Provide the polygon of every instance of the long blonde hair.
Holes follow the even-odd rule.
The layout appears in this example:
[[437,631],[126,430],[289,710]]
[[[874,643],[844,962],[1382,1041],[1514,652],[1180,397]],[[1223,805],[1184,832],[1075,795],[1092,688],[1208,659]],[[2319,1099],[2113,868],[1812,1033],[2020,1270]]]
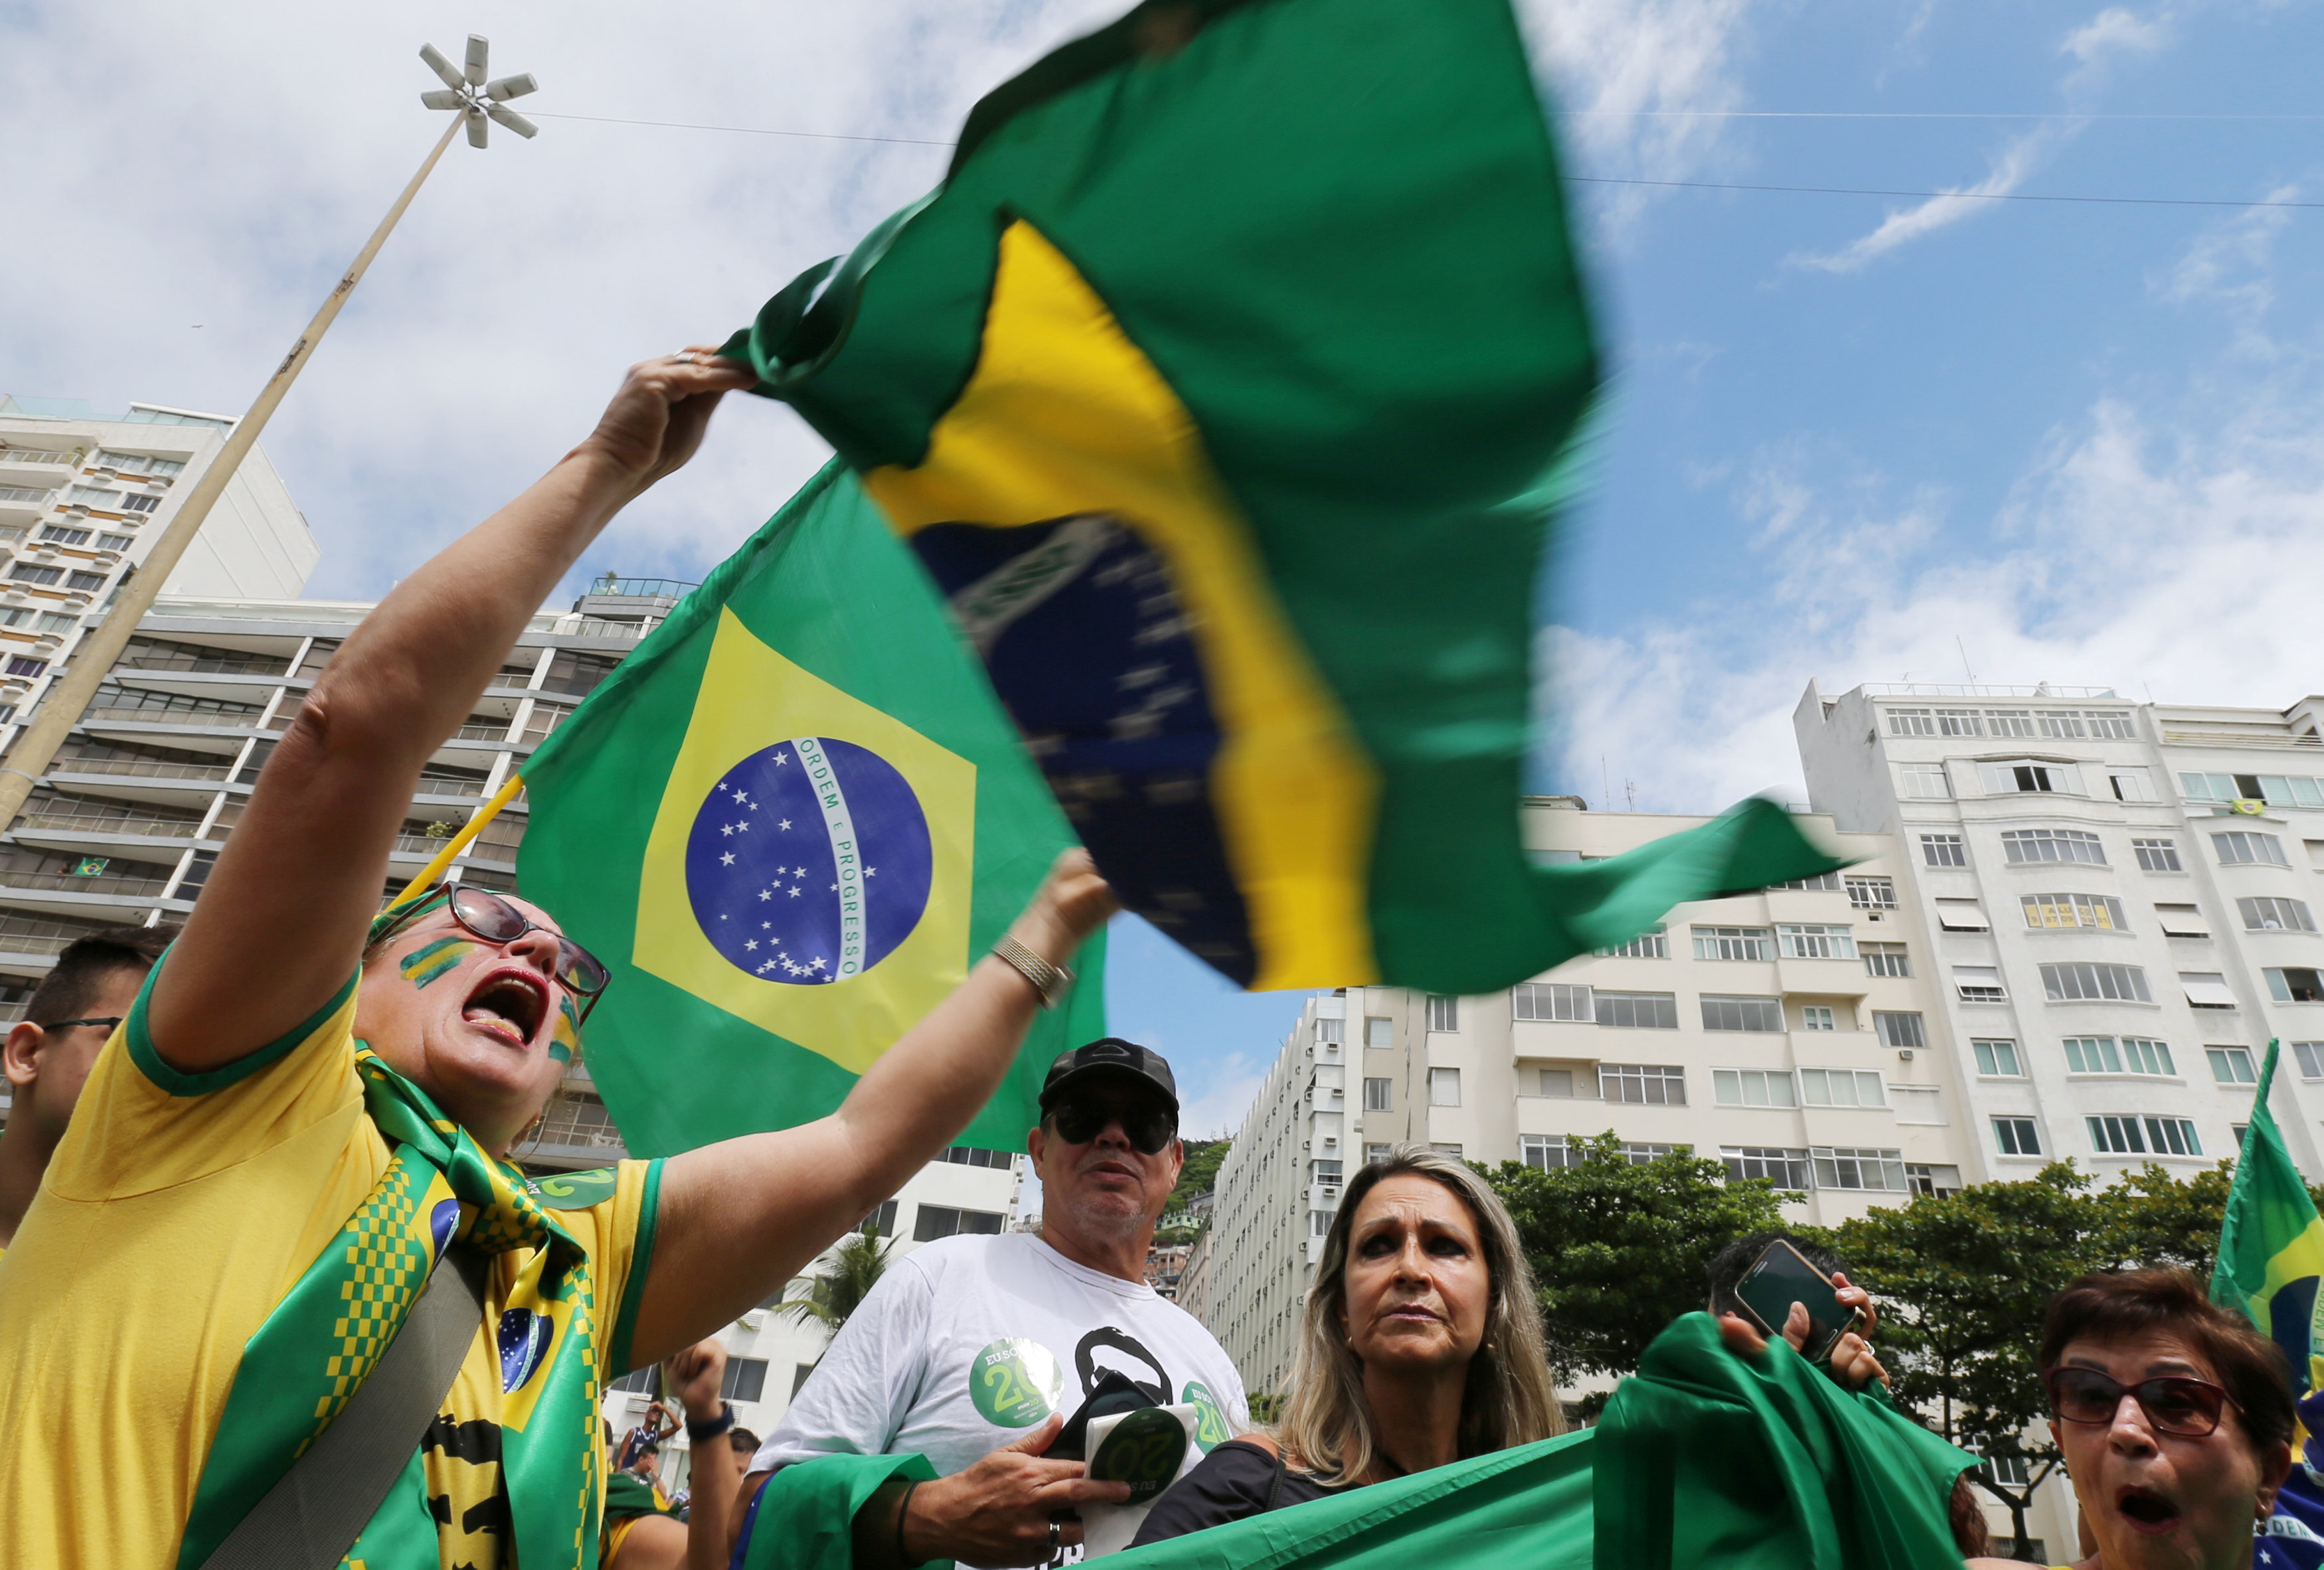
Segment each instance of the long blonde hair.
[[1347,1343],[1345,1276],[1353,1218],[1370,1189],[1389,1177],[1415,1174],[1439,1183],[1462,1199],[1477,1226],[1489,1274],[1489,1296],[1483,1342],[1470,1364],[1461,1414],[1459,1451],[1465,1457],[1525,1444],[1566,1431],[1545,1354],[1534,1281],[1513,1220],[1492,1189],[1463,1162],[1423,1147],[1399,1143],[1386,1161],[1367,1165],[1350,1183],[1327,1237],[1314,1283],[1308,1295],[1277,1437],[1286,1454],[1301,1470],[1333,1483],[1352,1482],[1368,1474],[1379,1452],[1378,1437],[1362,1386],[1363,1364]]

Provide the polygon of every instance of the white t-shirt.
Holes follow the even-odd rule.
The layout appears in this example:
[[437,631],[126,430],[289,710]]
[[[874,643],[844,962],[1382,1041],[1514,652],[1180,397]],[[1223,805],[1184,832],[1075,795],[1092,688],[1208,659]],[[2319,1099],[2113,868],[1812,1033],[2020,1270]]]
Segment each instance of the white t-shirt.
[[1199,1409],[1198,1433],[1188,1462],[1250,1428],[1243,1382],[1223,1349],[1197,1320],[1147,1287],[1074,1263],[1033,1234],[954,1236],[930,1243],[893,1263],[847,1321],[749,1467],[761,1472],[830,1453],[925,1455],[939,1475],[950,1475],[1018,1438],[1056,1411],[1070,1418],[1108,1371],[1120,1371],[1164,1404],[1192,1403]]

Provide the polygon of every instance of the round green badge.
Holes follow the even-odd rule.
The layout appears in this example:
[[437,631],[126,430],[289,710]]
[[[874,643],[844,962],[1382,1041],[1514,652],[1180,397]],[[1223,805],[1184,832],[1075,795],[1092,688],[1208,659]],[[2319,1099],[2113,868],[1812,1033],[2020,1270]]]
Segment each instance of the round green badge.
[[1089,1475],[1095,1480],[1128,1483],[1131,1491],[1128,1504],[1134,1506],[1148,1503],[1175,1480],[1183,1463],[1187,1442],[1185,1430],[1177,1418],[1165,1408],[1147,1408],[1124,1415],[1106,1437],[1089,1464]]
[[1028,1428],[1041,1421],[1056,1410],[1065,1391],[1064,1371],[1053,1354],[1038,1342],[1023,1337],[1005,1337],[989,1344],[973,1358],[969,1376],[972,1398],[979,1412],[994,1425],[1013,1428]]
[[1195,1406],[1197,1421],[1194,1442],[1205,1455],[1218,1445],[1231,1437],[1223,1411],[1213,1393],[1200,1382],[1188,1382],[1181,1392],[1180,1402]]

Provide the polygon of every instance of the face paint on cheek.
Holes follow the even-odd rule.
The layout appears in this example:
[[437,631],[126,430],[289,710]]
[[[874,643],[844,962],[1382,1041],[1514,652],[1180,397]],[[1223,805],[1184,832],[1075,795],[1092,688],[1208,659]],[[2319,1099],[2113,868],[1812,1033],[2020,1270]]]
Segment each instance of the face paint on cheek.
[[569,996],[561,995],[558,999],[558,1015],[549,1049],[549,1056],[561,1063],[569,1063],[578,1052],[580,1045],[578,1013]]
[[399,971],[418,988],[422,988],[457,968],[466,958],[478,950],[480,945],[465,938],[447,937],[428,942],[399,960]]

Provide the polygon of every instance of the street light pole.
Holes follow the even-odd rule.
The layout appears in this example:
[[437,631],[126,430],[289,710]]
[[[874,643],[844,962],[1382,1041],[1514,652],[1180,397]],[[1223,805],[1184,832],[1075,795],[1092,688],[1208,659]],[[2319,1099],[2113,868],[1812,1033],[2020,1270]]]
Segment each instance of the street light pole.
[[100,686],[281,401],[456,134],[466,125],[472,145],[484,147],[485,116],[529,137],[534,133],[530,122],[503,107],[499,100],[531,92],[537,85],[530,76],[484,83],[486,41],[473,34],[468,41],[466,82],[431,46],[423,46],[422,57],[454,90],[422,95],[426,106],[457,109],[437,143],[227,438],[146,556],[121,585],[97,629],[82,637],[64,674],[51,683],[35,715],[17,737],[0,766],[0,824],[11,824]]

